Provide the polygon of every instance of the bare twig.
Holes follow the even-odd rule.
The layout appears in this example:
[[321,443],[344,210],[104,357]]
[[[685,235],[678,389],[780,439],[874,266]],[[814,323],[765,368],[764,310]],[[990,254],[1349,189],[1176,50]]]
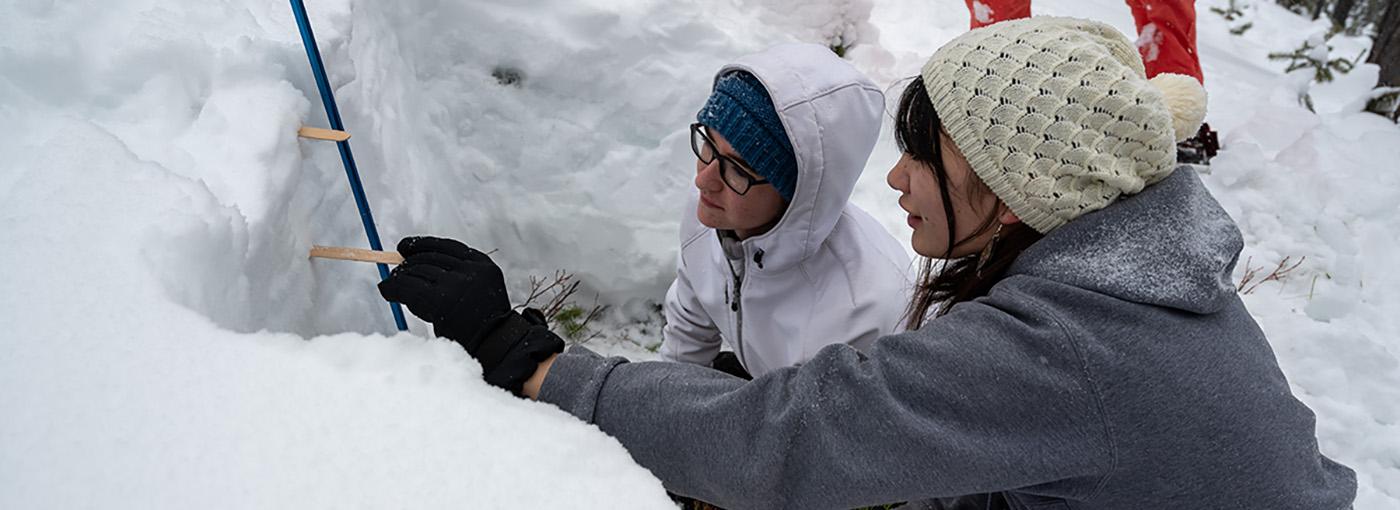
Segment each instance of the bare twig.
[[566,313],[560,315],[561,325],[564,330],[565,336],[569,338],[572,345],[581,345],[601,335],[602,331],[595,331],[581,339],[577,338],[589,331],[589,324],[594,320],[600,317],[607,307],[597,304],[598,298],[596,295],[592,307],[586,312],[575,304],[565,307]]
[[576,293],[580,283],[574,280],[572,275],[562,270],[557,270],[552,278],[548,279],[534,276],[530,276],[530,292],[526,300],[515,308],[519,309],[529,307],[538,300],[549,296],[547,301],[539,307],[546,317],[552,318],[564,308],[571,297]]
[[1247,258],[1247,259],[1241,280],[1237,286],[1237,292],[1242,292],[1245,286],[1254,280],[1260,268],[1252,268],[1252,256]]
[[1264,283],[1272,281],[1281,281],[1300,266],[1306,260],[1306,256],[1300,257],[1296,262],[1289,264],[1292,256],[1285,256],[1269,273],[1260,278],[1258,276],[1263,267],[1256,268],[1252,267],[1252,257],[1247,259],[1244,273],[1237,287],[1237,291],[1246,295],[1253,293]]
[[[514,308],[519,309],[535,305],[551,323],[561,322],[566,337],[574,338],[588,330],[588,325],[603,314],[608,307],[598,304],[598,296],[595,295],[592,307],[586,311],[571,302],[580,287],[581,282],[575,280],[573,275],[563,270],[558,270],[550,278],[530,276],[530,290],[526,300]],[[599,336],[602,332],[595,332],[574,344],[581,344]]]
[[[600,317],[605,310],[607,306],[598,305],[598,296],[595,296],[593,305],[584,317],[578,324],[578,331],[586,331],[589,324],[594,320]],[[602,331],[596,331],[577,343],[581,344],[599,336]]]

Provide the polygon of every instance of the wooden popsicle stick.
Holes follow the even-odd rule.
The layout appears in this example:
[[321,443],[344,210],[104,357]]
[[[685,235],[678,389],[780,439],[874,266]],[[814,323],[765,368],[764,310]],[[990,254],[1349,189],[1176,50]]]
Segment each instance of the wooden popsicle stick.
[[341,141],[348,140],[351,135],[347,132],[343,131],[306,126],[302,126],[298,131],[298,136],[303,138],[332,141]]
[[314,245],[310,252],[310,257],[378,263],[397,265],[403,263],[403,258],[398,252],[380,251],[343,247],[335,247]]

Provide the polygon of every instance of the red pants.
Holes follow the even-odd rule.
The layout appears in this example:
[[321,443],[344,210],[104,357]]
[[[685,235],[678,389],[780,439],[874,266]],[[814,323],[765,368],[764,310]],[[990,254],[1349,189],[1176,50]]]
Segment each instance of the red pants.
[[[1195,15],[1194,2],[1187,0],[1126,0],[1132,13],[1139,36],[1137,46],[1142,56],[1148,78],[1164,72],[1176,73],[1191,76],[1204,83],[1196,48]],[[1030,17],[1030,0],[965,0],[971,14],[971,28],[977,28],[1001,21]]]

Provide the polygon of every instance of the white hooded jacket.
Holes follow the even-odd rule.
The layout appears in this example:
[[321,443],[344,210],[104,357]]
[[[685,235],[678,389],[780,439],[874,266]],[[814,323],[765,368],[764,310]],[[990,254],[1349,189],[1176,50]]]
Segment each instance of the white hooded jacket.
[[[808,360],[826,345],[843,342],[862,350],[898,327],[912,288],[909,257],[897,240],[867,213],[848,201],[878,137],[884,104],[882,91],[860,72],[825,47],[809,44],[785,44],[738,60],[718,71],[716,78],[735,70],[747,71],[757,77],[767,90],[794,149],[799,174],[793,198],[780,221],[767,233],[736,242],[699,223],[696,215],[697,192],[683,214],[677,278],[668,291],[664,307],[667,322],[660,354],[664,359],[709,365],[726,342],[753,377]],[[735,258],[726,257],[725,242]]]

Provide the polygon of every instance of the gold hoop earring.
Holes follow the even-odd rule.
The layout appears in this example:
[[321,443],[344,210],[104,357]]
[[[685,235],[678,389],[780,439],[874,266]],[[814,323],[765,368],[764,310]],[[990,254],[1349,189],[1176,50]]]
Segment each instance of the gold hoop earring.
[[998,241],[1003,228],[1005,224],[999,224],[992,238],[979,254],[979,260],[975,270],[975,274],[978,278],[982,277],[982,271],[991,255],[995,245]]

